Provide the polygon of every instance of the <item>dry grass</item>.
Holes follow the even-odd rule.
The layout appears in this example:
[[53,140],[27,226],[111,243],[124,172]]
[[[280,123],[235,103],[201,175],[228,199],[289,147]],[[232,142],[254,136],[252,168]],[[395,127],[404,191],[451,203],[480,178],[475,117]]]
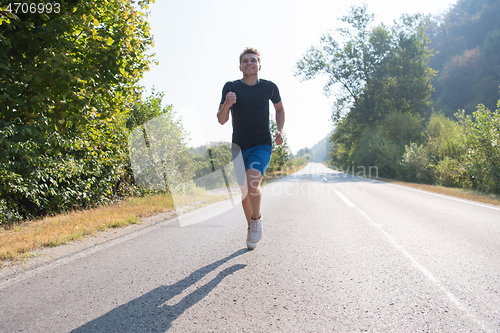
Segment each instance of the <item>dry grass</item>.
[[[87,210],[75,211],[26,222],[6,229],[0,227],[0,265],[7,260],[16,260],[28,255],[30,251],[49,246],[57,246],[111,228],[124,227],[131,224],[140,223],[140,218],[174,210],[175,206],[171,195],[152,195],[145,197],[128,198],[119,203]],[[184,194],[176,197],[176,204],[190,204],[203,205],[223,200],[223,197],[206,195],[205,190],[194,188]]]
[[373,178],[390,183],[414,188],[441,194],[458,197],[459,198],[471,200],[489,204],[498,205],[500,206],[500,195],[492,194],[488,194],[481,192],[468,189],[452,188],[440,186],[423,184],[403,182],[389,179],[379,178]]

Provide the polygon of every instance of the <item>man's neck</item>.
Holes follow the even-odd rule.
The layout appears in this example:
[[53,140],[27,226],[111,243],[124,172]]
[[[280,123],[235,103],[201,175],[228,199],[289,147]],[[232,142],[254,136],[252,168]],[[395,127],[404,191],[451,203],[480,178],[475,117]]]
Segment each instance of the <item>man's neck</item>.
[[243,77],[242,81],[246,84],[250,86],[252,86],[256,84],[259,80],[258,75],[254,75],[250,76],[243,76]]

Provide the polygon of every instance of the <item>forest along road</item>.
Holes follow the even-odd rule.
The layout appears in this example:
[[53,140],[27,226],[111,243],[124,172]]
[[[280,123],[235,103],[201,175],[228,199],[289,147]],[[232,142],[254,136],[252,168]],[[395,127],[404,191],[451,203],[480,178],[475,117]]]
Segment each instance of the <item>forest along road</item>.
[[246,249],[246,226],[240,205],[207,220],[183,226],[174,218],[8,277],[0,281],[0,332],[342,332],[411,332],[415,331],[466,332],[500,332],[500,211],[498,207],[431,193],[335,172],[319,164],[309,164],[305,169],[263,187],[263,205],[264,231],[262,240],[253,252]]

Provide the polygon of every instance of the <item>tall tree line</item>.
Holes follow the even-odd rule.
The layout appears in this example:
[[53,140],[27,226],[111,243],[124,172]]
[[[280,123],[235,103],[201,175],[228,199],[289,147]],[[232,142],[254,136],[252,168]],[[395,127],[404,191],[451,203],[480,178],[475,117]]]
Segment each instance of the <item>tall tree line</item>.
[[[147,19],[149,5],[155,0],[72,0],[50,1],[36,5],[24,0],[17,3],[0,1],[0,154],[0,227],[21,220],[74,209],[87,208],[109,203],[129,195],[185,190],[195,180],[214,172],[213,168],[227,165],[231,160],[230,146],[211,147],[204,156],[196,156],[187,148],[188,136],[171,105],[163,106],[163,93],[153,91],[147,94],[138,83],[155,59],[146,52],[154,44]],[[289,156],[286,144],[277,148],[270,169],[276,169],[285,165]]]
[[311,48],[297,63],[296,75],[306,80],[311,79],[321,74],[327,74],[328,81],[324,88],[325,92],[330,93],[334,87],[340,87],[340,93],[337,93],[333,108],[332,119],[337,126],[331,140],[336,144],[332,160],[337,164],[380,165],[382,173],[388,176],[395,176],[396,171],[394,166],[404,149],[404,145],[414,140],[415,132],[419,132],[422,121],[431,104],[432,78],[435,72],[428,66],[431,54],[427,47],[430,41],[426,34],[428,18],[419,15],[403,17],[391,27],[383,25],[373,26],[374,16],[368,13],[366,5],[351,7],[349,14],[340,19],[344,25],[338,31],[342,39],[338,42],[330,32],[321,37],[320,46]]
[[[340,19],[345,25],[339,29],[340,41],[328,33],[323,36],[318,47],[313,47],[297,62],[296,75],[306,81],[324,73],[329,77],[324,89],[328,95],[337,88],[332,116],[336,128],[330,139],[333,145],[331,156],[331,164],[343,167],[350,166],[353,173],[359,169],[363,177],[366,167],[377,166],[380,176],[451,186],[473,188],[488,192],[500,193],[500,108],[498,91],[500,83],[500,37],[497,20],[500,1],[484,0],[479,1],[461,0],[437,21],[421,15],[404,15],[391,28],[384,25],[373,26],[373,16],[368,13],[366,6],[353,6],[348,14]],[[433,97],[436,101],[433,109]]]
[[471,114],[479,104],[484,104],[489,110],[494,110],[500,97],[500,0],[460,0],[444,14],[432,20],[428,30],[428,34],[432,41],[429,47],[435,51],[429,65],[438,72],[433,82],[435,90],[432,96],[435,110],[441,111],[448,117],[452,117],[455,112],[463,109],[467,114]]
[[153,43],[147,19],[148,0],[135,1],[95,0],[88,1],[68,0],[47,3],[43,6],[29,7],[30,2],[22,1],[19,7],[10,2],[1,1],[0,36],[0,151],[0,224],[28,217],[33,217],[76,208],[85,208],[112,201],[116,197],[130,192],[132,183],[128,151],[127,137],[133,123],[134,110],[139,110],[142,102],[138,81],[154,60],[145,52]]

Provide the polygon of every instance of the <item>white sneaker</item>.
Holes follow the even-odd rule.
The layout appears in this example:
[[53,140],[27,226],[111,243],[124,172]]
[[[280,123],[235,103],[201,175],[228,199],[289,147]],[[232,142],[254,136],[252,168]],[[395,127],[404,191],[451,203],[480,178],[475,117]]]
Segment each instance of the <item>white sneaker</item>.
[[262,215],[261,217],[255,220],[251,218],[250,237],[250,242],[255,244],[259,242],[261,240],[262,234]]
[[251,242],[250,240],[251,232],[250,233],[251,229],[249,227],[247,230],[247,240],[246,238],[247,248],[250,250],[256,249],[255,248],[257,244]]

